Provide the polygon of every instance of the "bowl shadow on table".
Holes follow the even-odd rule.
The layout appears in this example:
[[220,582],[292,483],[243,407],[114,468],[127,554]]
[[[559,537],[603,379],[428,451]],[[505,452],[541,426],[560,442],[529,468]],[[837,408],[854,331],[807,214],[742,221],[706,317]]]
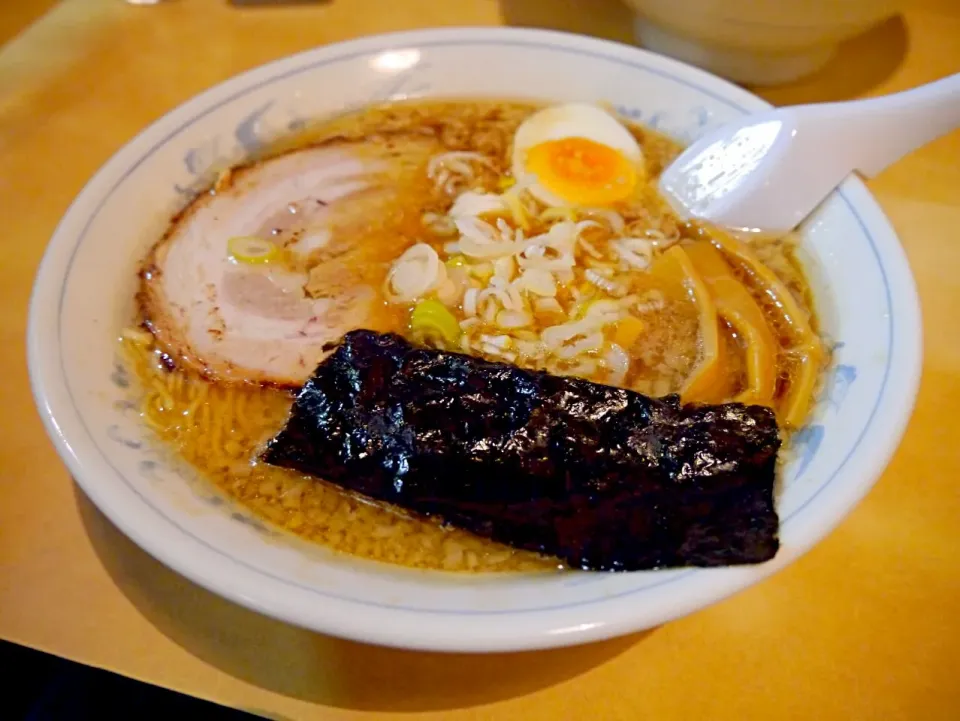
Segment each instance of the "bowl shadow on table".
[[589,35],[633,45],[633,12],[620,0],[500,0],[500,11],[505,24],[518,27],[542,28]]
[[[751,88],[776,105],[848,100],[866,94],[892,76],[902,63],[908,50],[909,36],[906,24],[901,16],[895,16],[841,44],[835,57],[821,70],[807,78],[782,86]],[[633,30],[634,14],[621,0],[500,0],[501,14],[506,24],[519,27],[543,28],[590,35],[629,44],[636,44]]]
[[857,98],[868,94],[894,75],[903,62],[908,52],[910,39],[907,25],[902,16],[898,15],[880,23],[841,44],[836,54],[826,66],[811,76],[787,85],[752,89],[769,101],[777,105],[787,105],[805,103],[843,101]]
[[113,581],[134,606],[160,632],[194,656],[236,678],[275,693],[317,704],[360,710],[425,711],[477,706],[520,696],[567,681],[617,657],[650,635],[651,631],[583,646],[532,653],[456,654],[414,652],[378,647],[312,633],[253,612],[203,589],[161,564],[122,534],[75,486],[75,495],[79,513],[94,550]]

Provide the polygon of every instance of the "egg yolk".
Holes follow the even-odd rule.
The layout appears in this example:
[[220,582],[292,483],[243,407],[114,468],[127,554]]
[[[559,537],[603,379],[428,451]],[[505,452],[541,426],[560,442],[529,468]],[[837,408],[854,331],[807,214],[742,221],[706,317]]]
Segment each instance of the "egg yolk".
[[528,149],[526,157],[526,168],[546,190],[568,202],[584,205],[607,205],[628,197],[633,191],[637,182],[637,172],[633,164],[618,151],[610,147],[582,137],[570,137],[538,144]]

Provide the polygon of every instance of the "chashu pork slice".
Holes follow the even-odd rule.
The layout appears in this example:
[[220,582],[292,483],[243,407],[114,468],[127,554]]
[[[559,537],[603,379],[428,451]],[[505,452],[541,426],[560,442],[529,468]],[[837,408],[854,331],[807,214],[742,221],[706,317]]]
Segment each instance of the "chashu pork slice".
[[[234,171],[217,189],[198,198],[175,222],[165,237],[152,249],[141,271],[140,306],[147,325],[176,364],[191,366],[214,380],[266,383],[290,387],[300,386],[327,353],[323,348],[353,328],[382,326],[386,313],[380,291],[387,264],[414,241],[401,232],[411,213],[402,209],[404,195],[425,178],[424,165],[436,148],[431,139],[410,137],[359,143],[342,143],[299,150]],[[230,238],[252,236],[271,241],[278,249],[277,258],[261,265],[234,260],[228,249]]]

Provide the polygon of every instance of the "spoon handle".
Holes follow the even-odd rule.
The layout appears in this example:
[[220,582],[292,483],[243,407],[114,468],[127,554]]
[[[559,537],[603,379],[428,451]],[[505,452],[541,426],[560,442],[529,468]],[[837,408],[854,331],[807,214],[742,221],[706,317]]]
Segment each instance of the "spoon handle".
[[[853,144],[850,149],[854,167],[869,179],[911,151],[932,141],[960,126],[960,73],[928,84],[906,91],[887,96],[848,103],[835,104],[835,109],[850,114],[848,128],[854,131],[846,139]],[[821,112],[829,112],[829,106],[821,106]]]

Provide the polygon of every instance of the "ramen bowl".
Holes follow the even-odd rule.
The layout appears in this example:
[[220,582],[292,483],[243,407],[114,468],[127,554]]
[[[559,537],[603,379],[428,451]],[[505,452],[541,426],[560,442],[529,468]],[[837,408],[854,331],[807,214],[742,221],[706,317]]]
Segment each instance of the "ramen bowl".
[[808,424],[791,437],[777,490],[781,547],[773,561],[750,566],[615,573],[562,572],[461,574],[408,569],[342,555],[290,538],[241,510],[175,460],[143,424],[135,401],[136,389],[117,357],[117,337],[134,316],[133,299],[138,262],[194,193],[208,187],[220,170],[312,119],[391,99],[455,96],[610,102],[624,115],[686,142],[724,120],[768,107],[755,96],[702,71],[635,48],[568,34],[514,29],[443,29],[371,37],[321,48],[271,63],[216,86],[169,113],[124,146],[89,182],[59,224],[38,272],[29,319],[29,366],[37,405],[54,445],[82,489],[104,514],[145,551],[201,586],[256,611],[316,631],[383,645],[449,651],[521,650],[577,644],[648,628],[700,609],[757,582],[792,562],[833,529],[872,486],[894,451],[910,414],[917,388],[921,354],[919,309],[913,281],[899,241],[879,208],[859,180],[848,179],[802,227],[800,252],[817,301],[821,329],[833,348],[832,361]]
[[762,85],[778,84],[793,81],[819,70],[830,60],[841,42],[894,15],[898,7],[896,0],[816,0],[810,1],[782,0],[625,0],[637,12],[636,27],[637,38],[644,47],[693,64],[738,82]]

